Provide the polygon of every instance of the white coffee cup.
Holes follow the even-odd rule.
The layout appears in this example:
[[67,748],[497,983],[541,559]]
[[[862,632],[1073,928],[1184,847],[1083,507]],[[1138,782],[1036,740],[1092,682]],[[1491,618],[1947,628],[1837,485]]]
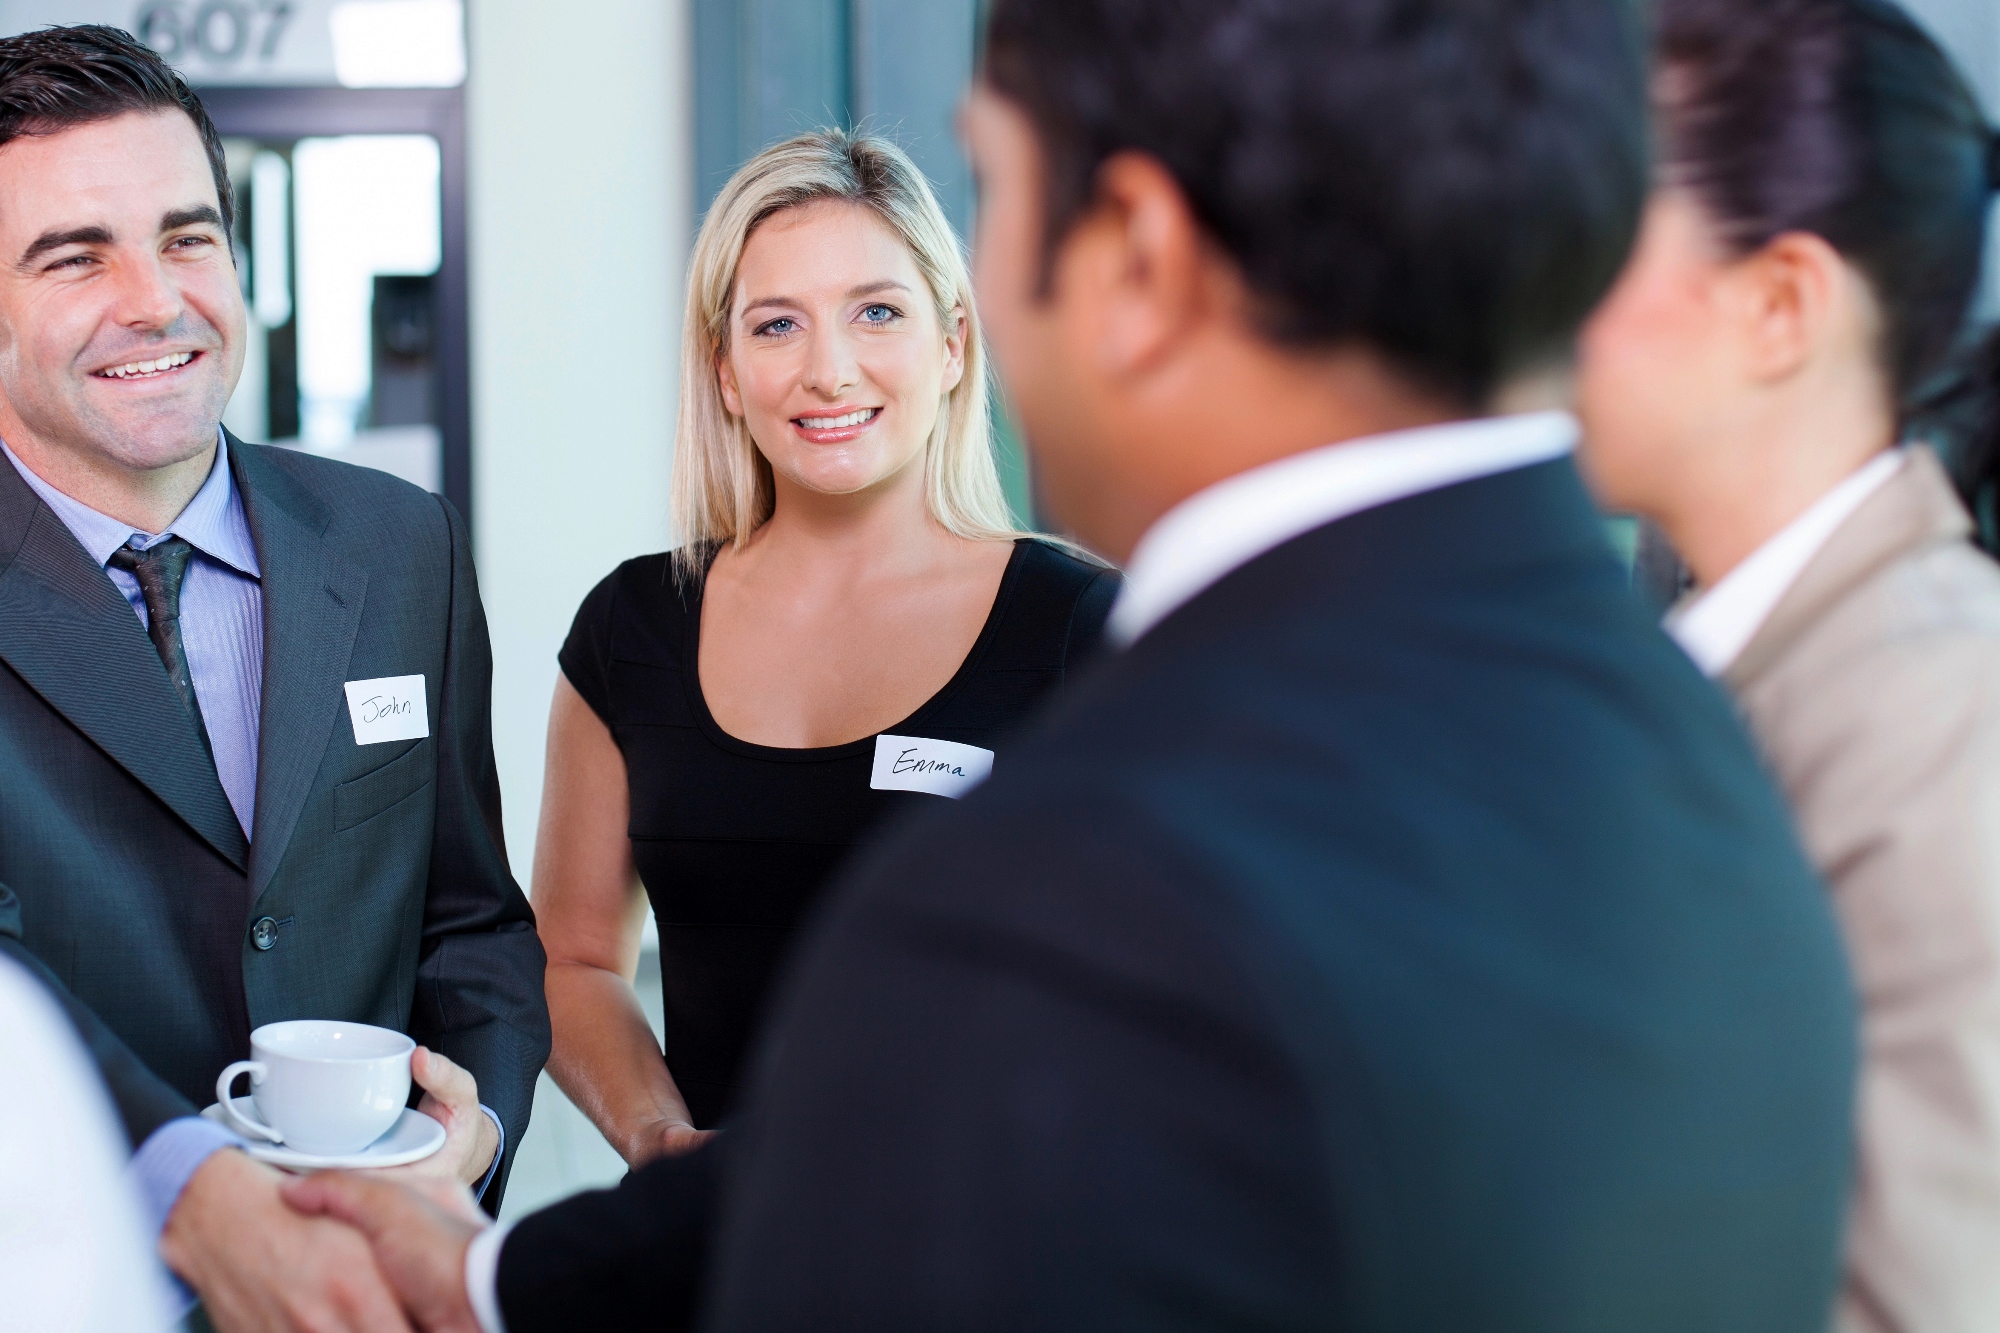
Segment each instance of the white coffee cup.
[[[359,1152],[385,1133],[398,1119],[409,1097],[414,1040],[401,1032],[359,1023],[324,1020],[296,1020],[259,1026],[250,1036],[253,1059],[230,1064],[217,1079],[216,1096],[231,1124],[245,1134],[317,1156],[338,1156]],[[257,1119],[246,1114],[230,1090],[238,1074],[249,1074]]]

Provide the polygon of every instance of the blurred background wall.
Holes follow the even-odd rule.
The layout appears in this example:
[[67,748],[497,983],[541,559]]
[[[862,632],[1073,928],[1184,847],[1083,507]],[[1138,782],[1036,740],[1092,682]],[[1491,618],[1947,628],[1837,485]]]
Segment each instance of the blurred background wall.
[[574,0],[558,7],[530,0],[491,0],[468,13],[470,75],[466,86],[472,327],[473,511],[480,576],[495,647],[494,720],[510,850],[523,883],[528,876],[541,783],[544,732],[560,645],[583,595],[624,558],[668,546],[666,496],[676,399],[682,271],[693,222],[693,109],[687,0]]

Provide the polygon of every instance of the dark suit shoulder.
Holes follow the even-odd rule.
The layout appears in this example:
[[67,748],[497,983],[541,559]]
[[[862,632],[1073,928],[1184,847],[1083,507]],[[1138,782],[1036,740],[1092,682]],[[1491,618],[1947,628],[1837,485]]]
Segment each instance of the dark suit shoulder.
[[1219,863],[1134,784],[1106,781],[1106,770],[1025,759],[978,799],[936,811],[933,819],[913,821],[863,855],[848,877],[862,887],[842,905],[860,917],[872,915],[1000,931],[1019,943],[1035,938],[1078,959],[1092,955],[1131,982],[1150,973],[1149,985],[1176,992],[1189,1003],[1197,992],[1254,1026],[1238,964],[1284,943],[1276,938],[1246,946],[1245,939],[1260,929],[1231,891],[1226,864]]
[[450,548],[453,524],[447,516],[448,502],[416,485],[382,471],[279,446],[249,444],[233,440],[231,449],[243,451],[254,484],[278,482],[279,500],[295,510],[316,505],[325,515],[328,531],[343,535],[365,560],[376,543],[395,543],[376,549],[407,559],[409,541],[421,535],[436,543],[441,554]]
[[715,1327],[930,1328],[1135,1327],[1132,1291],[1160,1290],[1161,1309],[1203,1309],[1208,1327],[1309,1328],[1335,1323],[1338,1219],[1324,1186],[1329,1168],[1308,1085],[1259,991],[1260,933],[1185,840],[1119,793],[1092,801],[1058,773],[1041,768],[986,800],[979,795],[866,854],[795,964],[771,1026],[744,1139],[713,1303]]
[[265,464],[281,471],[307,491],[331,506],[361,508],[388,505],[413,515],[436,506],[435,497],[424,489],[384,471],[281,446],[252,444],[236,440],[231,447],[254,451]]
[[[1630,603],[1580,501],[1545,504],[1538,529],[1511,517],[1553,471],[1336,523],[1247,565],[1079,682],[972,798],[908,827],[854,867],[779,1009],[755,1134],[793,1183],[844,1153],[864,1170],[818,1169],[825,1194],[751,1182],[769,1208],[724,1263],[731,1279],[766,1270],[804,1213],[856,1232],[896,1215],[965,1216],[959,1254],[990,1253],[996,1304],[1008,1273],[1051,1264],[1072,1310],[1108,1293],[1089,1274],[1139,1271],[1225,1298],[1230,1257],[1297,1302],[1296,1328],[1325,1323],[1326,1271],[1387,1301],[1355,1327],[1557,1328],[1584,1309],[1621,1328],[1804,1329],[1824,1323],[1851,1149],[1854,1014],[1837,930],[1777,798],[1725,704]],[[1089,1188],[997,1170],[955,1198],[952,1160],[920,1156],[949,1121],[1008,1163],[1092,1163]],[[1527,1215],[1587,1227],[1610,1262],[1575,1265]],[[1255,1154],[1234,1178],[1171,1144]],[[1453,557],[1467,518],[1485,522],[1494,544]],[[1306,1260],[1279,1274],[1271,1236],[1295,1237]],[[879,1220],[853,1205],[866,1190],[890,1195]],[[1122,1179],[1096,1163],[1143,1161]],[[732,1285],[733,1311],[762,1298]]]

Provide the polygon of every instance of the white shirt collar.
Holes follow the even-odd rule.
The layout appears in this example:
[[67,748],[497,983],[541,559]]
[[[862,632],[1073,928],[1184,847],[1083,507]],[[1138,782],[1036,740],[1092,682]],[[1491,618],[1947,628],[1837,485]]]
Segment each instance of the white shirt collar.
[[1126,569],[1123,589],[1110,615],[1106,632],[1117,646],[1129,646],[1175,610],[1236,569],[1297,536],[1354,513],[1431,490],[1561,457],[1574,449],[1579,427],[1568,413],[1546,412],[1460,422],[1392,433],[1325,446],[1232,476],[1186,499],[1155,522],[1139,542]]
[[1902,467],[1907,456],[1903,449],[1891,449],[1875,457],[1820,498],[1812,506],[1760,546],[1707,591],[1670,613],[1664,626],[1706,675],[1717,678],[1738,658],[1804,570],[1843,523]]

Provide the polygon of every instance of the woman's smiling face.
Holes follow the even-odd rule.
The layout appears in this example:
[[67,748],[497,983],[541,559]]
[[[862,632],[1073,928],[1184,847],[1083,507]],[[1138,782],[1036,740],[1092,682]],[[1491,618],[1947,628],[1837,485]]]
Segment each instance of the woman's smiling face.
[[869,208],[842,202],[819,202],[774,215],[752,231],[738,264],[726,347],[716,359],[724,405],[744,421],[783,489],[786,483],[828,495],[854,494],[883,484],[921,463],[945,399],[963,374],[964,316],[955,310],[949,327],[941,327],[929,287],[900,237]]

